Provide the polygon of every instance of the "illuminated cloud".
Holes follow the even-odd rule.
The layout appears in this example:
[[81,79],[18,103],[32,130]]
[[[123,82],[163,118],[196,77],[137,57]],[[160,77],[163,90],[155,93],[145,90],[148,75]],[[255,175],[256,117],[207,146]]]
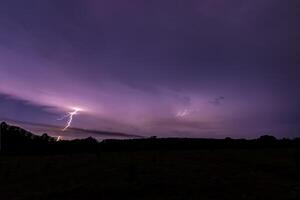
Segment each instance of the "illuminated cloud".
[[[185,133],[189,136],[200,137],[205,134],[250,137],[264,130],[272,130],[279,136],[287,132],[293,136],[298,130],[295,123],[289,123],[292,113],[299,111],[299,60],[296,55],[300,32],[297,25],[299,17],[293,8],[289,9],[287,1],[272,0],[236,1],[189,0],[180,2],[156,0],[149,2],[135,0],[129,4],[120,0],[92,0],[71,2],[66,0],[55,1],[16,0],[16,1],[0,1],[0,118],[11,118],[18,120],[51,124],[63,128],[66,122],[56,119],[78,107],[84,110],[73,119],[72,127],[128,133],[139,135],[180,136]],[[210,124],[205,129],[196,123]],[[283,121],[281,113],[286,113]],[[17,1],[21,6],[15,7]],[[290,14],[295,17],[289,19]]]

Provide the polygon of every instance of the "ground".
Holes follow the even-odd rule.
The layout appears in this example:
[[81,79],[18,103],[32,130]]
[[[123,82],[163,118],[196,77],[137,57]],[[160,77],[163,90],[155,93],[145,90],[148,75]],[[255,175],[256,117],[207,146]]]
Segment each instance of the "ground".
[[39,200],[82,199],[103,199],[108,200],[112,199],[167,200],[179,199],[186,200],[195,199],[220,200],[247,199],[252,200],[300,199],[300,184],[299,161],[300,151],[295,149],[258,149],[254,150],[238,149],[222,149],[218,150],[168,151],[112,152],[104,152],[100,154],[39,155],[18,156],[14,155],[0,155],[0,199],[6,200],[17,199]]

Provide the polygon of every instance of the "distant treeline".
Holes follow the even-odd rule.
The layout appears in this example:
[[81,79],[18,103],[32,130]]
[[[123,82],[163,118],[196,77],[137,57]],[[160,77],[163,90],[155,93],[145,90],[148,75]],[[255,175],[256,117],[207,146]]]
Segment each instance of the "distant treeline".
[[290,139],[283,139],[279,140],[272,136],[266,135],[260,137],[260,138],[251,140],[241,139],[233,139],[229,138],[221,139],[201,139],[179,138],[160,138],[152,137],[144,139],[111,140],[106,140],[99,142],[95,139],[90,137],[85,139],[79,139],[68,141],[62,140],[57,142],[56,139],[45,134],[38,136],[18,127],[10,126],[3,122],[0,126],[1,136],[1,153],[16,153],[21,154],[32,153],[36,154],[55,153],[85,153],[89,152],[98,153],[106,151],[137,151],[160,150],[186,150],[207,149],[238,148],[245,148],[249,149],[256,148],[300,148],[300,138]]

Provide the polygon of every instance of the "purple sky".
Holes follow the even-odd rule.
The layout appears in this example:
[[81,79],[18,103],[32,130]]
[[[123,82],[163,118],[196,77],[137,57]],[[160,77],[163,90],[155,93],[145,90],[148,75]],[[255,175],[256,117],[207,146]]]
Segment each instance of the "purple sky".
[[[296,9],[300,6],[298,1],[274,0],[157,0],[150,1],[96,0],[3,0],[0,4],[0,120],[9,120],[39,133],[48,132],[55,136],[61,135],[66,138],[96,136],[89,131],[80,131],[79,135],[75,130],[61,131],[67,120],[57,120],[75,107],[83,109],[74,118],[71,127],[85,129],[117,132],[145,136],[156,135],[162,137],[203,137],[222,138],[226,136],[252,138],[266,133],[281,137],[295,137],[300,135],[300,99],[299,38],[300,30],[298,24],[300,17]],[[46,124],[52,126],[34,125],[29,123]]]

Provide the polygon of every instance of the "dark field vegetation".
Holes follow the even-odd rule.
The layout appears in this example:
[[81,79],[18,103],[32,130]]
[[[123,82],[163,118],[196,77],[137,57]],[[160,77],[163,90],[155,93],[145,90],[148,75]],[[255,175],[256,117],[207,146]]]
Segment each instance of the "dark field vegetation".
[[299,161],[299,150],[293,149],[258,149],[254,150],[240,149],[221,149],[217,150],[166,151],[113,152],[106,152],[94,154],[42,155],[25,155],[21,156],[13,155],[2,155],[0,162],[0,179],[1,185],[0,190],[1,198],[6,200],[15,199],[51,199],[55,200],[62,199],[147,199],[151,200],[160,199],[180,199],[184,200],[195,199],[283,199],[300,199]]
[[279,200],[300,199],[300,155],[299,140],[278,140],[270,136],[265,136],[255,140],[235,140],[229,139],[221,140],[199,139],[158,139],[154,138],[137,140],[108,140],[99,143],[91,138],[85,140],[65,141],[56,142],[53,138],[46,136],[39,137],[16,127],[5,126],[1,125],[3,148],[0,157],[0,199],[7,200],[16,199],[27,200],[101,199],[108,200],[112,199],[155,200],[194,200],[232,200],[236,199],[241,200],[245,199],[254,200]]

